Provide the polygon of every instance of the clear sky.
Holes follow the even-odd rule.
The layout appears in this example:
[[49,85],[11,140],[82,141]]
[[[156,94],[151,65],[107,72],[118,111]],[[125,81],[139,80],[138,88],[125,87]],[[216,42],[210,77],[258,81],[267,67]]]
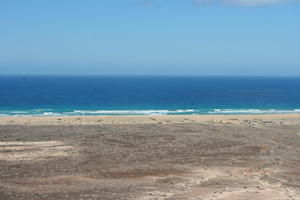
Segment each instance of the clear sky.
[[300,0],[167,0],[0,0],[0,74],[62,74],[99,75],[257,75],[268,76],[289,75],[300,76]]

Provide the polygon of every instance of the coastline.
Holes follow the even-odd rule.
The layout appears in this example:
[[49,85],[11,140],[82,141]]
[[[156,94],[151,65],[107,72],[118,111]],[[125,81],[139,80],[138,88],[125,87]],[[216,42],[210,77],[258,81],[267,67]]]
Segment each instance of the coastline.
[[256,115],[122,115],[100,116],[84,116],[80,115],[76,116],[0,116],[0,125],[95,125],[118,124],[154,124],[161,123],[159,124],[180,123],[210,123],[237,124],[268,124],[272,123],[281,124],[285,124],[289,125],[298,123],[300,118],[300,114],[260,114]]

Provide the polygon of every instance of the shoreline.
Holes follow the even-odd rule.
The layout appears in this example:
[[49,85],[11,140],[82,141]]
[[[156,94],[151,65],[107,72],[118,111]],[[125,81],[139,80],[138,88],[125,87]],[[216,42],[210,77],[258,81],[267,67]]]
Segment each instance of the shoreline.
[[154,124],[158,123],[162,124],[177,123],[187,123],[191,122],[196,123],[212,123],[235,124],[256,124],[273,124],[271,123],[280,124],[291,124],[298,123],[300,116],[300,114],[260,114],[256,115],[113,115],[83,116],[16,116],[0,116],[0,125],[94,125],[117,124]]
[[139,116],[143,115],[147,116],[164,115],[222,115],[257,115],[280,114],[300,114],[300,109],[298,108],[291,109],[277,108],[238,108],[232,109],[228,108],[224,109],[216,109],[212,108],[202,109],[185,109],[187,108],[182,109],[178,108],[178,109],[143,109],[123,109],[119,110],[93,109],[47,109],[29,109],[21,110],[23,109],[9,110],[0,110],[0,116],[4,117],[7,116],[45,116],[52,117],[59,116],[57,117],[68,116],[128,116],[135,115]]

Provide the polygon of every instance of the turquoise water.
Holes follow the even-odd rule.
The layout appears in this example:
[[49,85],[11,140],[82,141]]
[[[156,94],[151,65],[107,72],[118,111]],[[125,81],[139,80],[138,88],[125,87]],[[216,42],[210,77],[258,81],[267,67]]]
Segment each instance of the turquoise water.
[[287,78],[279,77],[275,78],[259,77],[152,77],[141,76],[139,77],[106,76],[0,76],[0,116],[23,115],[51,116],[70,115],[176,115],[199,114],[261,114],[284,113],[300,113],[300,78]]

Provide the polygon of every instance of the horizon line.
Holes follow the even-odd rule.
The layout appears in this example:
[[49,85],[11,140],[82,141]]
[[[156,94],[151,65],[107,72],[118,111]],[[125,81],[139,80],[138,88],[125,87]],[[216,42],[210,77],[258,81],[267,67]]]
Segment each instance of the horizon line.
[[65,76],[76,77],[74,76],[81,77],[271,77],[279,77],[277,78],[283,77],[300,78],[300,75],[204,75],[198,74],[200,75],[194,74],[182,74],[184,75],[178,74],[168,74],[170,75],[164,74],[149,74],[151,75],[145,74],[118,74],[120,75],[114,74],[0,74],[0,76]]

